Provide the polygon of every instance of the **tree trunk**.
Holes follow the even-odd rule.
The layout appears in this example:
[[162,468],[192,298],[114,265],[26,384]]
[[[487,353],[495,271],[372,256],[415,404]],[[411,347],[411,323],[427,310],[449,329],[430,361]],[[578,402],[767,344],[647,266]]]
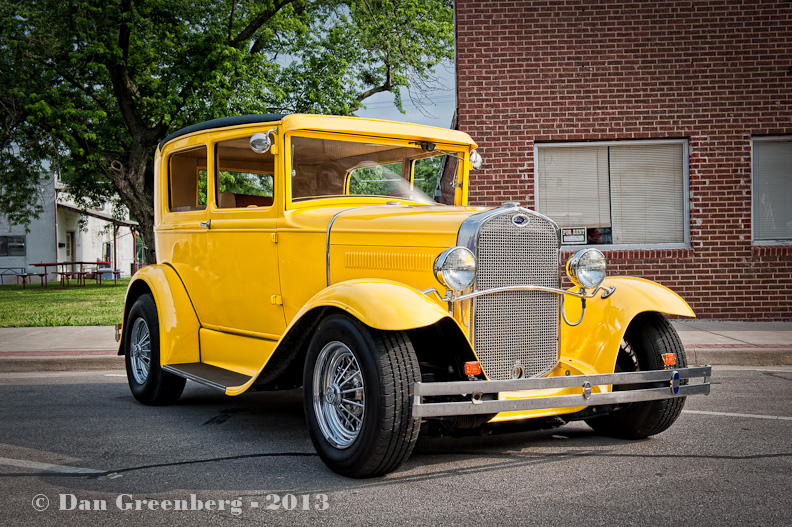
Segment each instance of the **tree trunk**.
[[107,176],[113,184],[121,200],[128,209],[132,218],[139,223],[138,231],[142,238],[145,249],[145,255],[143,263],[156,263],[154,227],[154,181],[153,174],[147,170],[149,157],[153,157],[156,143],[152,146],[144,145],[142,141],[134,137],[125,162],[113,162],[110,169],[106,171]]
[[[136,220],[139,224],[138,231],[142,239],[145,252],[142,264],[143,263],[149,264],[156,263],[154,224],[153,208],[138,214],[133,214]],[[147,213],[149,217],[145,217]]]

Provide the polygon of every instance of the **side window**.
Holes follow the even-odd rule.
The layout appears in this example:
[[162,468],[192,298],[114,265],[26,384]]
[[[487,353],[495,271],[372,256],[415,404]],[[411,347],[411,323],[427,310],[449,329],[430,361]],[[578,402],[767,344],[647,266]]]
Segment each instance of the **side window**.
[[260,154],[253,152],[249,146],[249,137],[219,143],[216,148],[217,156],[217,172],[215,176],[217,191],[217,207],[222,208],[244,208],[267,207],[273,205],[274,189],[274,157],[270,151]]
[[438,178],[445,168],[444,163],[448,159],[444,156],[434,156],[415,160],[413,168],[413,176],[414,186],[431,198],[436,198],[435,194]]
[[175,212],[202,210],[206,208],[207,176],[207,151],[206,146],[179,152],[171,156],[169,160],[169,203],[170,211]]

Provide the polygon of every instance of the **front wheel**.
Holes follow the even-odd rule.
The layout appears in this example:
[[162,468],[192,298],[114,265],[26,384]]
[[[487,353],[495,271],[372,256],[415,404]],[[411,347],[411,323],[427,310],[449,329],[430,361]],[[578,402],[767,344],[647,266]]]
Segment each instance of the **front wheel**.
[[384,475],[398,468],[410,455],[418,436],[420,420],[412,416],[411,397],[414,383],[420,379],[420,372],[412,345],[404,332],[387,332],[375,330],[346,315],[333,315],[322,321],[310,342],[304,370],[304,409],[311,439],[320,457],[331,470],[348,477],[363,478]]
[[[683,368],[687,366],[685,351],[678,334],[664,316],[658,313],[649,312],[637,316],[630,324],[622,341],[615,368],[615,372],[632,371],[661,370],[665,368],[663,354],[676,354],[676,367]],[[627,439],[639,439],[660,433],[670,427],[679,416],[684,405],[685,398],[672,398],[653,401],[630,403],[620,408],[616,408],[612,414],[585,420],[599,434]]]
[[139,402],[149,405],[162,405],[174,403],[180,396],[185,386],[185,379],[162,370],[160,363],[160,350],[158,316],[156,306],[152,296],[145,293],[135,301],[124,324],[124,355],[128,382],[133,395]]

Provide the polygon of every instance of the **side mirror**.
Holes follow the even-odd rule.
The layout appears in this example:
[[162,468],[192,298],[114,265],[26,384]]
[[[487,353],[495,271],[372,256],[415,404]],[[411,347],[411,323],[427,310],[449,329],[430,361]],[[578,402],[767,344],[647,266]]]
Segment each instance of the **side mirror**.
[[475,149],[470,154],[470,160],[472,168],[476,170],[481,169],[483,165],[483,160],[480,155]]
[[255,153],[262,154],[268,152],[272,145],[272,143],[269,136],[277,134],[277,129],[273,128],[263,133],[259,132],[252,135],[249,142],[250,143],[250,147]]

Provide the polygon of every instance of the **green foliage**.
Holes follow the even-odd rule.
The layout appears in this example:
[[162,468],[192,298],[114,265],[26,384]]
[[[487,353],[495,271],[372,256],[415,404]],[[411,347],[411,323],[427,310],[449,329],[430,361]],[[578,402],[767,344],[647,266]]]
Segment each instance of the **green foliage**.
[[362,195],[385,196],[397,193],[407,182],[402,180],[401,174],[402,170],[402,162],[364,167],[353,170],[350,177],[349,190],[349,194],[356,195]]
[[[382,196],[395,195],[405,196],[409,194],[409,183],[402,178],[402,162],[387,164],[359,168],[352,171],[349,187],[349,194]],[[444,157],[443,155],[419,159],[413,162],[414,187],[433,200],[437,181]]]
[[0,0],[0,210],[17,223],[37,212],[35,195],[47,160],[73,195],[88,201],[101,201],[116,193],[140,223],[146,245],[153,248],[153,154],[158,143],[169,133],[186,125],[220,116],[278,111],[349,115],[374,93],[392,91],[400,108],[402,88],[413,97],[432,85],[435,66],[453,58],[453,21],[451,0],[233,0],[205,2],[186,0]]
[[435,156],[427,158],[419,159],[414,164],[414,180],[415,186],[428,196],[434,198],[435,189],[442,165],[444,156]]
[[273,197],[273,176],[268,174],[253,173],[230,171],[221,171],[219,175],[219,191],[260,196]]
[[[231,171],[219,171],[219,192],[226,192],[252,195],[273,197],[273,176],[268,174]],[[199,170],[198,190],[199,196],[198,201],[199,205],[207,205],[207,182],[205,170]]]

